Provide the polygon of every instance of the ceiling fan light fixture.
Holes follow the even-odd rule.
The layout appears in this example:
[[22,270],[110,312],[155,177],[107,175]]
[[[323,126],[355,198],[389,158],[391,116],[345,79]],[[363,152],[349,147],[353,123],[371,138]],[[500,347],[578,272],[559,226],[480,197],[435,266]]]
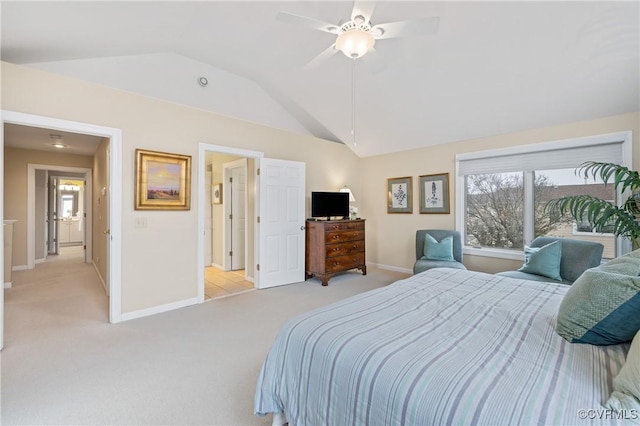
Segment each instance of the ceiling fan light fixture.
[[348,58],[356,59],[365,55],[375,44],[375,39],[370,32],[357,28],[342,32],[338,37],[335,44],[336,48],[344,53]]

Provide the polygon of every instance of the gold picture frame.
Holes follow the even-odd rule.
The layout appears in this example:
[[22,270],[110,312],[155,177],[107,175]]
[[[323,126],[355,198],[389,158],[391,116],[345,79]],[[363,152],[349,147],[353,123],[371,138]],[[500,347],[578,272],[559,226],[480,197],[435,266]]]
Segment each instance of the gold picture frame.
[[449,199],[449,173],[440,173],[442,174],[423,175],[419,177],[420,187],[420,214],[450,214]]
[[190,210],[191,164],[191,156],[136,149],[135,210]]
[[387,213],[405,213],[412,214],[413,198],[412,177],[401,177],[399,178],[391,178],[387,179]]

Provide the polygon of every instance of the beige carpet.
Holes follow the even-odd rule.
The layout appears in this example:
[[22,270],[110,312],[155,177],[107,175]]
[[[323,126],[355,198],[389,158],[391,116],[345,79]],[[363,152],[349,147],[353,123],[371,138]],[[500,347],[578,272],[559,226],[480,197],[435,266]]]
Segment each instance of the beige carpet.
[[2,424],[104,424],[167,425],[172,424],[233,425],[270,424],[271,419],[253,416],[253,395],[257,376],[263,360],[279,328],[285,320],[297,314],[403,278],[405,274],[370,268],[366,277],[355,271],[335,277],[325,288],[316,280],[265,290],[255,291],[161,314],[113,325],[108,323],[108,301],[92,267],[71,256],[60,256],[56,261],[37,265],[36,270],[15,272],[13,288],[5,290],[5,347],[1,353],[1,372]]

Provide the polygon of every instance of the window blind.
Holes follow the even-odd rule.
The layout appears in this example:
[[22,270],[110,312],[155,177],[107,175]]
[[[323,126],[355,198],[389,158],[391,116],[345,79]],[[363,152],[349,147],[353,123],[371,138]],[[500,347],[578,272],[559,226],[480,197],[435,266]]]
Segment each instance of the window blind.
[[508,150],[491,153],[487,152],[461,156],[458,160],[458,176],[505,172],[575,168],[587,161],[597,161],[621,164],[623,159],[623,153],[622,149],[623,141],[612,141],[584,146],[563,147],[560,145],[553,147],[546,144],[542,147],[531,146],[531,150],[524,152],[517,152],[509,153]]

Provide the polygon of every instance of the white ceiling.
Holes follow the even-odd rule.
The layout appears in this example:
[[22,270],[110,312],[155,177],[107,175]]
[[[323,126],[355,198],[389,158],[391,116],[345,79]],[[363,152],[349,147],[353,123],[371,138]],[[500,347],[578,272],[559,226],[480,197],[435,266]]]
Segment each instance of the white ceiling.
[[[475,2],[378,1],[371,19],[373,24],[436,16],[440,17],[437,34],[376,41],[376,51],[355,62],[355,126],[357,146],[352,146],[352,61],[339,53],[314,70],[303,70],[304,65],[334,42],[334,35],[275,19],[279,10],[339,24],[349,19],[353,3],[349,1],[120,2],[2,2],[1,57],[4,61],[30,65],[208,109],[206,97],[218,97],[218,103],[209,108],[219,113],[345,143],[362,157],[601,117],[640,110],[640,10],[638,1],[536,2]],[[224,92],[200,92],[194,78],[188,77],[188,88],[179,70],[196,70],[198,64],[208,77],[214,72],[238,93],[242,84],[247,95],[221,97]],[[142,63],[155,67],[146,76],[136,72]],[[175,59],[173,65],[154,62]]]
[[[13,124],[4,124],[4,142],[5,146],[24,149],[54,152],[87,156],[93,156],[103,138],[100,137],[40,128]],[[66,148],[56,148],[52,144],[58,142],[62,143]]]

